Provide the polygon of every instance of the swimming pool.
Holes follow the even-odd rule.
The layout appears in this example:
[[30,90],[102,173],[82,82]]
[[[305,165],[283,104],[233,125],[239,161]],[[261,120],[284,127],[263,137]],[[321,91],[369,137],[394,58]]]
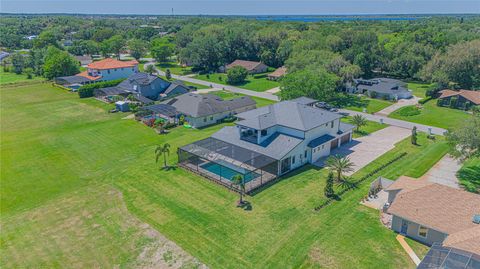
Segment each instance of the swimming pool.
[[231,181],[234,176],[238,174],[242,175],[244,177],[245,183],[246,183],[256,178],[261,175],[253,172],[249,173],[248,172],[248,171],[243,168],[236,166],[231,165],[233,164],[224,164],[229,166],[223,166],[216,163],[214,163],[210,162],[200,166],[202,167],[202,168],[210,172],[220,176]]

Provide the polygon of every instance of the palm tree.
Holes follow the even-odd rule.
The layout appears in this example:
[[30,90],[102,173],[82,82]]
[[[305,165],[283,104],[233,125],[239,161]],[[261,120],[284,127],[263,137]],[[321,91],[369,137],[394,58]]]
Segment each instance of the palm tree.
[[164,160],[164,168],[168,167],[167,166],[167,155],[169,155],[170,151],[170,145],[167,143],[165,143],[165,144],[157,146],[156,150],[155,148],[156,162],[158,163],[160,156],[164,155],[163,156]]
[[348,157],[342,157],[338,155],[334,155],[327,158],[326,163],[325,161],[326,167],[337,173],[337,182],[342,182],[342,178],[344,172],[345,173],[353,171],[353,164]]
[[239,206],[243,205],[243,195],[245,191],[245,185],[244,180],[242,175],[238,174],[237,174],[233,176],[231,180],[233,184],[238,186],[240,191],[239,190],[240,196],[240,198],[238,204]]
[[360,127],[367,125],[367,121],[365,117],[359,114],[352,116],[351,122],[355,125],[356,125],[356,131],[358,132],[360,131]]
[[152,65],[154,64],[150,64],[145,67],[145,72],[146,72],[151,75],[152,74],[156,72],[154,71],[156,71],[154,66]]

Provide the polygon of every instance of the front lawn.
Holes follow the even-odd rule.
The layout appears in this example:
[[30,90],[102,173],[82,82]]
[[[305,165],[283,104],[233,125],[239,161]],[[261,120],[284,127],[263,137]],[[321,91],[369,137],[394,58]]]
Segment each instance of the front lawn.
[[[359,137],[366,136],[372,133],[385,128],[389,126],[386,124],[382,124],[378,122],[370,121],[367,120],[367,124],[366,125],[361,127],[359,131],[355,129],[353,133],[353,138],[357,138]],[[351,117],[346,117],[341,119],[342,121],[346,123],[353,124],[351,120],[353,118]]]
[[402,120],[438,127],[447,129],[451,128],[455,128],[459,127],[464,120],[465,120],[472,116],[468,114],[461,110],[448,108],[444,107],[440,107],[436,105],[436,100],[431,100],[424,104],[423,104],[422,108],[418,109],[414,106],[407,106],[399,109],[390,114],[389,117]]
[[166,69],[169,69],[172,74],[181,75],[186,75],[191,74],[193,73],[191,69],[193,68],[189,67],[183,67],[177,63],[173,62],[167,62],[163,63],[159,63],[155,65],[161,70],[165,72],[166,72]]
[[[312,209],[324,200],[323,191],[327,170],[307,166],[296,171],[254,196],[245,198],[252,203],[252,209],[247,211],[234,207],[238,195],[201,177],[178,168],[162,171],[155,162],[153,153],[156,145],[168,142],[171,146],[168,160],[171,165],[178,160],[175,153],[178,147],[209,136],[225,125],[218,125],[199,130],[177,127],[166,135],[158,135],[151,129],[135,121],[123,119],[125,113],[108,114],[109,106],[90,98],[85,99],[42,83],[40,86],[2,87],[0,100],[1,117],[1,222],[0,247],[3,257],[0,261],[1,268],[43,267],[48,268],[110,268],[155,267],[150,263],[161,257],[162,245],[149,228],[152,227],[212,268],[414,268],[413,263],[395,239],[396,234],[381,225],[378,211],[360,205],[359,201],[367,194],[370,182],[380,175],[393,179],[403,174],[416,177],[422,176],[448,149],[441,137],[435,142],[419,134],[419,146],[413,146],[407,138],[393,149],[352,176],[359,178],[402,153],[407,152],[406,156],[384,169],[319,212]],[[145,260],[149,253],[153,258]]]
[[[219,91],[213,91],[208,93],[216,95],[218,96],[225,100],[229,100],[235,98],[243,96],[245,96],[245,95],[237,93],[234,93],[226,91],[221,90]],[[268,99],[267,99],[251,96],[250,97],[256,102],[257,106],[257,107],[261,107],[273,104],[276,102]]]
[[464,162],[462,168],[457,172],[457,176],[461,185],[468,191],[473,192],[480,193],[480,157],[474,157]]
[[[238,87],[250,90],[261,92],[277,87],[280,85],[278,81],[272,81],[267,79],[267,73],[262,74],[249,75],[244,83],[235,85],[231,85]],[[227,81],[227,75],[223,73],[216,73],[212,74],[204,74],[195,76],[195,78],[206,81],[209,81],[215,83],[228,85],[226,81]]]
[[431,84],[415,82],[410,82],[407,84],[408,89],[411,90],[413,95],[420,98],[426,98],[426,91],[433,85]]
[[393,102],[385,100],[370,98],[365,96],[361,96],[350,94],[341,94],[332,102],[331,102],[334,106],[350,110],[362,112],[366,109],[366,112],[372,114],[377,112],[393,104]]

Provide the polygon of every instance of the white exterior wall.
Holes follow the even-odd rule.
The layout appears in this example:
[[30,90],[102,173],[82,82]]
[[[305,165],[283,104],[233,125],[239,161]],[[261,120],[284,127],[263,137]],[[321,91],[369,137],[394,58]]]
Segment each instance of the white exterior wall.
[[224,119],[225,118],[233,115],[237,113],[239,113],[250,110],[255,108],[255,105],[251,105],[253,106],[248,106],[237,109],[233,111],[229,111],[212,115],[201,117],[194,118],[189,116],[185,117],[186,121],[194,128],[198,128],[210,125],[215,124],[219,121]]

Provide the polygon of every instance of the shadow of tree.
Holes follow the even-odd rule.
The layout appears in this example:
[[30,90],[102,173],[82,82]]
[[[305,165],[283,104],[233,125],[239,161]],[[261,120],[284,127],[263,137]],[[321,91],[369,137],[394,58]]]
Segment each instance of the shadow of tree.
[[356,95],[350,94],[340,93],[342,94],[337,95],[335,99],[333,101],[329,102],[336,107],[341,107],[339,108],[348,107],[367,107],[370,101],[366,99],[362,99],[362,98]]

